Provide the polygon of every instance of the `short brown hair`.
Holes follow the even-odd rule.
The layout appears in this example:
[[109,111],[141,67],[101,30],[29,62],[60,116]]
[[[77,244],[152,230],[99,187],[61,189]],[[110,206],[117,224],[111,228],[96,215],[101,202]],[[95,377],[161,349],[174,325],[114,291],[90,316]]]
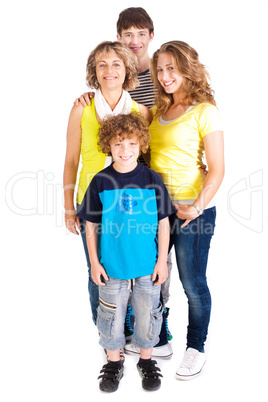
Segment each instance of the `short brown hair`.
[[131,7],[122,11],[119,15],[119,17],[117,23],[117,33],[121,36],[122,31],[128,29],[132,27],[140,29],[146,28],[149,30],[149,34],[150,34],[154,31],[154,27],[153,22],[149,15],[148,14],[143,8],[139,7]]
[[121,114],[114,116],[109,116],[104,119],[101,127],[99,130],[99,140],[98,144],[102,152],[110,156],[111,156],[111,148],[110,144],[113,139],[118,138],[119,142],[120,142],[127,138],[131,138],[135,136],[139,142],[140,146],[140,150],[144,153],[148,150],[150,138],[149,130],[148,126],[142,117],[137,113],[134,112],[129,114]]
[[139,84],[138,77],[139,67],[138,62],[136,57],[133,53],[127,46],[122,43],[118,41],[113,42],[109,41],[104,41],[97,46],[90,54],[88,58],[86,71],[87,73],[86,79],[88,87],[98,89],[99,87],[99,83],[97,79],[96,70],[96,66],[100,56],[104,54],[108,54],[112,52],[116,53],[118,57],[122,60],[124,64],[126,69],[126,73],[125,80],[123,84],[123,89],[127,91],[135,89]]

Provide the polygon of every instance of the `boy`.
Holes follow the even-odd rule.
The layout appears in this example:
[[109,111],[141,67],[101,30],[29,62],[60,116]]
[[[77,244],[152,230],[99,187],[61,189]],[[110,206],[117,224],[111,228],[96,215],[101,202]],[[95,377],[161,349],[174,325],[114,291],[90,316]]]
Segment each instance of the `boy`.
[[[125,346],[124,325],[129,295],[132,287],[132,304],[135,316],[135,329],[132,341],[134,345],[140,349],[140,357],[137,367],[142,379],[143,388],[150,391],[159,389],[161,385],[160,370],[156,365],[156,361],[151,360],[152,349],[159,339],[159,334],[162,322],[163,305],[159,302],[161,285],[168,277],[167,260],[169,241],[169,216],[175,211],[164,184],[157,174],[137,161],[140,151],[144,152],[148,149],[150,137],[148,129],[138,114],[111,116],[105,120],[99,132],[101,152],[113,156],[114,163],[94,176],[88,188],[78,216],[87,220],[87,241],[93,280],[99,287],[100,303],[98,309],[97,327],[100,333],[100,345],[106,349],[108,362],[101,371],[99,388],[105,392],[112,392],[116,390],[123,375],[123,363],[120,359],[120,348]],[[97,247],[97,234],[100,230],[100,241],[99,254]]]
[[144,9],[140,7],[136,8],[132,7],[124,10],[120,13],[117,23],[117,40],[127,45],[133,53],[137,56],[139,67],[139,72],[138,77],[140,84],[135,90],[129,92],[133,100],[137,101],[139,103],[143,104],[150,109],[153,105],[155,94],[155,89],[151,79],[149,67],[150,67],[150,59],[148,51],[149,44],[150,44],[154,37],[154,27],[153,22],[150,17]]
[[[117,23],[117,39],[128,46],[133,53],[137,56],[139,67],[138,79],[140,84],[135,90],[129,92],[133,100],[150,108],[152,107],[155,95],[155,89],[151,79],[149,67],[150,67],[149,46],[154,37],[154,28],[153,21],[145,10],[140,7],[131,7],[122,11],[119,15]],[[173,353],[172,348],[168,341],[173,338],[168,328],[167,317],[168,319],[169,309],[165,308],[163,315],[164,318],[160,336],[160,343],[154,348],[153,355],[157,357],[170,358]],[[161,290],[164,306],[168,301],[169,297],[170,275],[162,286]],[[78,99],[76,99],[75,104],[81,103],[84,107],[91,102],[90,97],[94,96],[94,93],[85,93]],[[126,334],[133,335],[133,330],[131,320],[131,306],[129,306],[126,319]],[[134,347],[132,343],[125,346],[125,352],[131,354],[139,354],[139,349]],[[172,267],[171,254],[168,255],[168,268],[170,274]],[[140,154],[139,161],[145,165],[144,157]]]

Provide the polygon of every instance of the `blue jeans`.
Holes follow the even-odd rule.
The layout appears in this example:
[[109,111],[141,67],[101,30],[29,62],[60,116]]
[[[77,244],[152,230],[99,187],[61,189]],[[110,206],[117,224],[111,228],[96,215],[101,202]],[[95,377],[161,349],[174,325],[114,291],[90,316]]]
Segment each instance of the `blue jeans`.
[[204,352],[204,346],[207,336],[211,310],[211,295],[207,283],[206,272],[209,249],[211,239],[214,233],[216,214],[216,208],[214,207],[204,210],[203,214],[196,219],[190,222],[185,228],[180,228],[184,220],[179,219],[174,213],[170,218],[171,233],[170,248],[174,245],[177,264],[180,278],[186,295],[188,299],[189,313],[189,322],[187,334],[187,348],[191,347],[201,352]]
[[[129,296],[131,289],[131,281],[109,278],[105,286],[99,286],[99,301],[97,325],[100,334],[100,338],[99,342],[102,347],[109,350],[117,350],[125,346],[124,326]],[[162,313],[163,308],[160,302],[160,285],[154,286],[151,275],[135,278],[132,288],[132,306],[135,317],[135,330],[132,339],[132,343],[136,346],[143,349],[149,349],[158,343],[160,330],[162,322]]]
[[81,228],[81,235],[83,243],[86,258],[88,270],[88,288],[90,304],[91,305],[92,317],[94,324],[96,324],[97,320],[97,310],[99,303],[99,292],[98,287],[94,282],[92,279],[91,274],[91,266],[87,247],[86,234],[86,221],[80,218]]

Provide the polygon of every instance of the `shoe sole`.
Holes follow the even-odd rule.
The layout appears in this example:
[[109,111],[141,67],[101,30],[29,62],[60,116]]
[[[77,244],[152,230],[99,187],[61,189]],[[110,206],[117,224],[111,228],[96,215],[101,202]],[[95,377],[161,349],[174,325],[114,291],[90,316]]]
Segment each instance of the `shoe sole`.
[[157,358],[168,360],[171,359],[171,358],[173,354],[173,351],[171,354],[164,356],[160,355],[152,354],[152,357]]
[[150,392],[159,390],[161,387],[161,383],[159,386],[152,388],[148,387],[144,387],[142,384],[142,388],[146,391]]
[[186,375],[181,375],[177,373],[176,372],[176,377],[178,380],[185,381],[189,381],[196,378],[197,377],[202,373],[202,370],[205,364],[205,362],[202,367],[198,373],[192,375],[184,376]]
[[107,393],[112,393],[118,390],[120,381],[123,378],[124,374],[123,372],[122,374],[118,380],[119,381],[117,387],[113,389],[105,389],[105,384],[103,385],[104,384],[99,384],[99,388],[102,392]]
[[[153,354],[152,353],[151,357],[163,359],[167,359],[165,360],[171,359],[171,358],[173,354],[173,351],[171,354],[164,356]],[[130,355],[140,355],[140,352],[132,351],[130,351],[126,349],[124,349],[125,354]]]

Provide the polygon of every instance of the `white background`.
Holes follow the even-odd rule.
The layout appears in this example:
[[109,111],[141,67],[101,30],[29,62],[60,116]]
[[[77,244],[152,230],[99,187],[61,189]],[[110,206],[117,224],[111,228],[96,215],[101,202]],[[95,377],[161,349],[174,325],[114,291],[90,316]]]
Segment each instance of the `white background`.
[[[1,273],[0,290],[1,314],[0,397],[3,402],[25,400],[29,402],[88,401],[97,396],[98,400],[125,401],[133,396],[144,402],[149,396],[157,400],[218,401],[267,400],[267,274],[267,74],[268,2],[264,0],[238,0],[228,1],[205,0],[154,2],[118,1],[114,2],[82,0],[12,1],[3,4],[0,11],[1,49],[1,194]],[[66,233],[63,223],[62,179],[67,121],[74,99],[87,90],[85,83],[85,65],[89,53],[100,41],[116,39],[116,22],[120,11],[129,6],[144,6],[155,23],[155,38],[150,46],[150,54],[167,40],[184,40],[194,47],[209,70],[218,105],[225,124],[226,175],[217,199],[218,215],[216,233],[213,239],[208,269],[208,278],[213,298],[213,309],[207,347],[207,362],[203,375],[194,381],[183,383],[175,379],[175,373],[184,351],[187,320],[187,303],[174,265],[172,276],[169,325],[174,337],[172,344],[174,352],[171,360],[158,362],[164,376],[161,390],[150,395],[142,390],[135,357],[126,356],[125,375],[116,394],[106,395],[99,392],[97,377],[104,360],[103,352],[98,344],[98,334],[91,320],[87,289],[87,268],[80,237]]]

